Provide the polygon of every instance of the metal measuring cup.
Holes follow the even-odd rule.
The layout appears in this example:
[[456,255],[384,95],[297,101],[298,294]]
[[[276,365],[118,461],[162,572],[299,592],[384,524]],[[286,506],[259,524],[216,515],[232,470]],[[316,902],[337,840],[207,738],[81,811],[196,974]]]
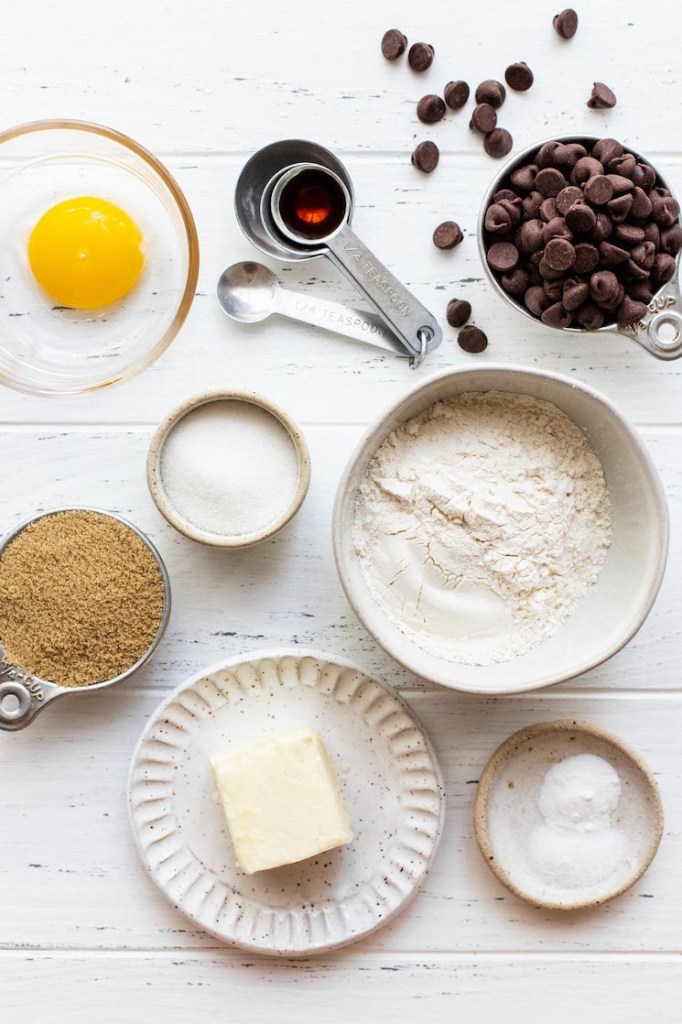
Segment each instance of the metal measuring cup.
[[[616,322],[606,323],[594,333],[575,327],[566,328],[542,324],[550,329],[576,334],[593,333],[622,335],[637,343],[655,357],[664,360],[672,360],[682,357],[682,294],[680,280],[680,258],[678,254],[676,275],[661,287],[648,304],[646,317],[634,324],[620,325]],[[485,235],[485,215],[494,194],[503,187],[512,172],[536,153],[546,142],[577,143],[592,145],[598,141],[600,136],[584,135],[554,136],[531,145],[508,161],[489,187],[482,201],[477,233],[479,252],[483,266],[493,287],[509,305],[536,323],[542,323],[518,300],[504,291],[499,280],[488,264],[486,256]],[[650,165],[656,173],[658,184],[674,192],[670,185],[653,164],[644,155],[627,145],[626,150]]]
[[[248,160],[238,179],[235,196],[236,215],[244,234],[261,251],[280,260],[299,261],[326,255],[346,274],[377,311],[408,352],[415,367],[442,341],[442,331],[437,321],[411,293],[373,254],[350,229],[353,207],[353,187],[346,168],[330,151],[314,143],[302,140],[285,140],[265,146]],[[328,233],[312,237],[295,230],[282,216],[280,205],[285,188],[299,175],[312,169],[326,175],[331,189],[342,197],[343,209],[341,217]]]
[[48,516],[70,511],[86,511],[98,513],[119,521],[139,536],[154,557],[161,576],[164,596],[162,617],[152,643],[138,661],[114,678],[83,686],[65,686],[24,673],[20,668],[4,660],[4,652],[0,643],[0,730],[18,731],[28,726],[49,703],[59,698],[103,690],[123,681],[129,677],[151,658],[160,643],[169,619],[171,603],[170,583],[167,571],[160,554],[146,535],[123,517],[109,511],[91,507],[80,506],[56,508],[25,520],[5,537],[0,546],[0,557],[11,542],[29,525]]

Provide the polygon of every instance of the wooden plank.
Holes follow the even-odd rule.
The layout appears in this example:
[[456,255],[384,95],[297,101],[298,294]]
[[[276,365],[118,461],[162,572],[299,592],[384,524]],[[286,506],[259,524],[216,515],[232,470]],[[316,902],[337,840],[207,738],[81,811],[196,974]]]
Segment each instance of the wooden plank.
[[[679,948],[679,920],[682,910],[682,794],[678,784],[680,695],[546,693],[503,699],[477,699],[440,690],[429,693],[407,691],[408,698],[432,738],[445,775],[447,799],[446,826],[439,854],[424,891],[394,923],[371,937],[359,948],[387,951],[450,951],[673,952]],[[128,762],[143,724],[162,695],[125,684],[111,691],[65,698],[22,733],[0,735],[0,777],[17,781],[5,788],[3,801],[4,869],[0,874],[1,946],[117,949],[176,948],[221,946],[171,907],[144,874],[130,836],[124,798]],[[508,734],[533,722],[563,717],[584,718],[612,729],[642,753],[659,780],[667,816],[666,834],[659,853],[647,875],[625,896],[593,912],[569,915],[534,910],[505,892],[483,862],[473,839],[472,808],[479,774],[491,753]]]
[[407,1024],[454,1019],[469,1021],[521,1020],[526,1024],[573,1024],[577,1020],[599,1020],[600,1024],[668,1024],[678,1018],[680,958],[674,957],[563,958],[498,956],[403,957],[343,955],[331,960],[281,963],[214,952],[188,955],[75,955],[42,953],[21,956],[0,956],[0,977],[3,981],[3,1004],[9,1020],[35,1022],[49,1020],[79,1024],[119,1024],[122,1019],[163,1021],[167,1024],[212,1024],[216,1019],[242,1024],[260,1024],[277,1019],[278,1024],[299,1024],[303,1020],[325,1020],[325,1024],[370,1021],[374,1024]]
[[[339,475],[361,433],[358,428],[308,427],[313,469],[311,490],[301,512],[284,532],[268,543],[243,552],[219,552],[188,541],[166,524],[151,501],[145,481],[145,457],[151,431],[145,428],[30,428],[0,430],[0,461],[8,479],[21,479],[21,487],[6,489],[0,532],[42,509],[76,503],[117,510],[150,534],[166,560],[172,581],[174,604],[169,629],[156,657],[141,678],[145,685],[167,688],[216,659],[260,647],[287,644],[314,646],[358,658],[370,669],[402,685],[415,686],[415,678],[388,659],[360,625],[345,598],[336,573],[331,544],[332,505]],[[612,688],[680,689],[678,656],[680,637],[678,608],[682,599],[682,480],[679,461],[680,434],[676,431],[648,430],[645,436],[666,483],[673,522],[672,544],[667,574],[660,597],[643,629],[620,655],[582,677],[579,684]]]

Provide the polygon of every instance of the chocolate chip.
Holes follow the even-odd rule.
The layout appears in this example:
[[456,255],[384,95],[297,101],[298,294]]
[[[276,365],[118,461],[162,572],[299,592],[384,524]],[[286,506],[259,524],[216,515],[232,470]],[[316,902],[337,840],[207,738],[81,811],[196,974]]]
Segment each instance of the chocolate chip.
[[521,226],[519,234],[519,241],[520,247],[524,252],[529,253],[537,252],[542,249],[544,245],[544,239],[543,230],[545,226],[539,219],[532,219],[524,222]]
[[514,244],[509,242],[496,242],[488,249],[487,258],[488,263],[492,269],[501,272],[507,272],[512,270],[516,267],[519,258],[519,254],[518,250]]
[[427,94],[420,99],[417,106],[417,115],[420,120],[425,123],[435,123],[439,121],[444,117],[446,110],[446,106],[444,101],[441,97],[434,94]]
[[564,280],[564,278],[543,281],[543,289],[550,303],[554,303],[562,300]]
[[619,223],[625,220],[631,209],[633,202],[633,195],[629,194],[625,194],[617,197],[609,201],[607,205],[609,215],[614,223]]
[[575,259],[575,250],[572,244],[566,238],[554,238],[547,243],[544,250],[544,260],[551,270],[564,273],[574,265]]
[[586,147],[579,143],[570,143],[566,144],[562,144],[557,154],[557,158],[560,162],[562,166],[572,169],[580,159],[584,158],[587,154]]
[[611,235],[613,229],[611,220],[607,214],[601,211],[597,213],[595,227],[592,233],[592,241],[597,243],[606,239]]
[[629,153],[623,153],[608,160],[608,168],[610,172],[618,174],[628,178],[632,181],[632,176],[637,166],[637,161],[633,154]]
[[672,226],[679,217],[680,213],[680,208],[678,202],[670,194],[667,189],[659,188],[654,188],[649,197],[652,203],[652,215],[654,220],[659,226],[664,228]]
[[504,188],[494,192],[493,201],[496,203],[501,202],[504,200],[508,200],[518,207],[520,212],[522,205],[522,200],[513,190]]
[[550,303],[549,302],[543,288],[537,285],[529,288],[526,292],[524,298],[524,303],[527,309],[535,316],[539,318]]
[[471,118],[470,127],[485,134],[489,133],[496,127],[497,121],[497,115],[494,108],[489,103],[480,103],[475,107]]
[[597,267],[599,260],[599,253],[595,246],[589,243],[581,242],[575,246],[576,255],[574,269],[577,273],[584,274],[589,274]]
[[546,168],[558,166],[557,154],[561,155],[563,144],[557,141],[549,141],[540,148],[535,158],[536,165],[540,168]]
[[388,60],[392,61],[402,56],[407,46],[407,39],[403,33],[396,29],[390,29],[384,33],[381,43],[381,50],[384,57]]
[[457,341],[460,347],[466,352],[474,354],[482,352],[487,348],[488,343],[488,339],[485,333],[479,328],[473,325],[469,325],[462,328],[458,335]]
[[652,268],[656,254],[656,248],[653,242],[645,240],[634,246],[630,252],[630,259],[639,267],[648,271]]
[[565,177],[557,168],[544,168],[538,172],[536,177],[535,186],[540,193],[546,197],[556,197],[567,184]]
[[573,312],[581,306],[589,297],[589,287],[587,283],[573,278],[567,278],[563,285],[562,302],[566,310]]
[[515,197],[512,199],[504,198],[500,198],[498,204],[507,211],[511,219],[512,228],[515,228],[520,222],[522,210],[522,204],[519,197]]
[[467,103],[470,93],[469,85],[464,81],[458,80],[447,83],[444,90],[444,96],[445,102],[450,109],[455,110],[461,109]]
[[501,282],[502,286],[507,293],[515,297],[519,298],[523,296],[529,287],[529,275],[527,271],[517,266],[512,272],[501,275]]
[[650,269],[639,264],[631,258],[624,265],[624,277],[626,281],[635,280],[646,280],[650,275]]
[[587,302],[574,313],[574,317],[583,328],[590,331],[596,331],[603,325],[604,319],[604,314],[594,302]]
[[468,301],[460,299],[451,299],[448,303],[446,313],[447,322],[451,327],[456,328],[462,327],[470,318],[472,310],[471,305]]
[[477,88],[475,94],[476,104],[488,104],[495,109],[499,109],[502,105],[506,97],[506,91],[504,86],[499,81],[493,80],[484,80]]
[[572,314],[564,308],[563,304],[559,301],[545,309],[541,315],[541,321],[549,326],[560,328],[565,328],[571,325],[572,318]]
[[651,214],[653,209],[651,200],[644,190],[644,189],[636,185],[632,194],[633,200],[631,208],[631,216],[638,219],[647,219]]
[[534,218],[539,215],[544,199],[539,192],[533,190],[530,194],[523,199],[523,215],[527,218]]
[[507,234],[511,231],[513,226],[510,211],[498,203],[493,203],[487,210],[485,216],[485,229],[493,234]]
[[656,174],[651,165],[642,162],[637,164],[636,168],[632,175],[632,179],[634,184],[639,186],[648,193],[655,183],[656,179]]
[[602,82],[594,82],[590,98],[587,102],[587,106],[593,109],[607,109],[615,107],[617,101],[614,92]]
[[664,252],[675,257],[682,247],[682,226],[678,223],[664,230],[660,236],[660,245]]
[[617,310],[616,319],[619,324],[633,324],[639,321],[646,315],[647,309],[646,305],[642,301],[637,301],[628,295],[626,295]]
[[665,284],[674,276],[676,264],[675,258],[669,254],[659,253],[655,258],[651,275],[654,280],[660,284]]
[[434,48],[430,44],[419,42],[411,46],[408,53],[408,62],[411,68],[417,72],[424,72],[431,66],[434,56]]
[[484,139],[484,148],[487,154],[492,157],[499,158],[506,156],[511,151],[513,144],[513,140],[511,134],[505,129],[497,127],[486,135]]
[[552,197],[543,200],[540,207],[540,216],[543,221],[548,222],[557,216],[556,199]]
[[560,37],[566,40],[571,39],[576,33],[578,25],[578,16],[575,10],[568,8],[553,17],[553,26]]
[[618,195],[634,191],[634,183],[629,179],[621,175],[609,173],[607,176],[613,187],[615,195]]
[[543,245],[547,245],[553,238],[561,237],[571,241],[573,237],[573,233],[563,217],[558,216],[553,218],[544,225],[543,230]]
[[613,235],[614,239],[624,246],[631,247],[645,241],[644,229],[638,225],[628,224],[617,224],[614,229]]
[[571,175],[571,181],[573,184],[580,185],[586,182],[591,178],[597,175],[602,175],[604,172],[604,166],[599,160],[591,156],[585,156],[578,160],[573,169]]
[[439,160],[439,150],[436,144],[431,141],[425,141],[418,144],[411,157],[412,163],[416,168],[425,173],[430,173],[437,167]]
[[603,307],[605,303],[611,302],[618,291],[619,283],[617,277],[612,271],[606,270],[598,271],[591,275],[589,284],[591,296],[597,304]]
[[650,221],[645,227],[645,240],[652,241],[657,248],[660,247],[662,240],[662,235],[658,226],[654,221]]
[[536,175],[538,170],[536,163],[519,167],[510,174],[510,181],[518,191],[525,194],[533,192]]
[[613,185],[605,175],[601,174],[595,174],[584,183],[584,193],[587,199],[592,203],[599,206],[604,205],[609,202],[613,196]]
[[631,282],[626,286],[627,293],[635,300],[648,304],[651,300],[653,296],[650,286],[650,278]]
[[442,250],[449,250],[454,248],[462,242],[463,238],[462,232],[458,224],[453,221],[445,221],[436,227],[433,233],[433,242],[436,247]]
[[629,259],[630,255],[628,251],[605,241],[599,242],[600,265],[605,268],[611,268],[623,263]]
[[621,143],[614,139],[609,138],[599,140],[593,145],[592,152],[594,157],[605,164],[607,164],[613,159],[623,154],[624,149]]
[[569,185],[562,189],[556,198],[556,207],[559,214],[565,215],[569,208],[578,200],[582,199],[583,193],[579,187]]
[[505,79],[509,87],[516,91],[527,91],[533,85],[534,77],[533,73],[525,62],[517,62],[508,66],[505,72]]
[[585,234],[592,231],[596,224],[596,215],[593,209],[586,203],[581,200],[574,203],[566,213],[565,217],[566,223],[572,231],[579,233]]

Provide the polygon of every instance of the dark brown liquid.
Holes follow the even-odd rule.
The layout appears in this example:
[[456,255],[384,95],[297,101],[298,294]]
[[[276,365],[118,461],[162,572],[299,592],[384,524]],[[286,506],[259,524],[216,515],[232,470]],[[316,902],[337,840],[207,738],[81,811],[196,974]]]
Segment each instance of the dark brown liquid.
[[306,238],[315,239],[327,236],[337,229],[346,216],[346,198],[339,184],[322,170],[309,169],[301,172],[289,181],[282,191],[279,201],[279,210],[282,220],[292,232]]

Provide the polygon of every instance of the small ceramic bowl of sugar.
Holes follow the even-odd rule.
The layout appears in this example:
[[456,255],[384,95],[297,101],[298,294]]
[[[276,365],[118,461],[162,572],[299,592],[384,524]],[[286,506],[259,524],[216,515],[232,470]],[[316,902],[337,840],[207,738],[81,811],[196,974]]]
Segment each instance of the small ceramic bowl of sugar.
[[262,396],[247,391],[222,389],[204,392],[187,400],[169,414],[156,430],[151,442],[147,459],[147,479],[150,492],[159,510],[169,523],[188,538],[210,546],[235,549],[252,546],[272,537],[290,521],[299,509],[307,493],[310,480],[310,459],[307,445],[299,428],[282,409]]
[[487,763],[479,782],[474,815],[476,840],[487,865],[506,888],[535,907],[566,911],[593,908],[625,892],[642,876],[656,854],[663,832],[663,810],[656,780],[641,758],[615,735],[592,724],[567,719],[534,724],[512,735],[498,748]]

